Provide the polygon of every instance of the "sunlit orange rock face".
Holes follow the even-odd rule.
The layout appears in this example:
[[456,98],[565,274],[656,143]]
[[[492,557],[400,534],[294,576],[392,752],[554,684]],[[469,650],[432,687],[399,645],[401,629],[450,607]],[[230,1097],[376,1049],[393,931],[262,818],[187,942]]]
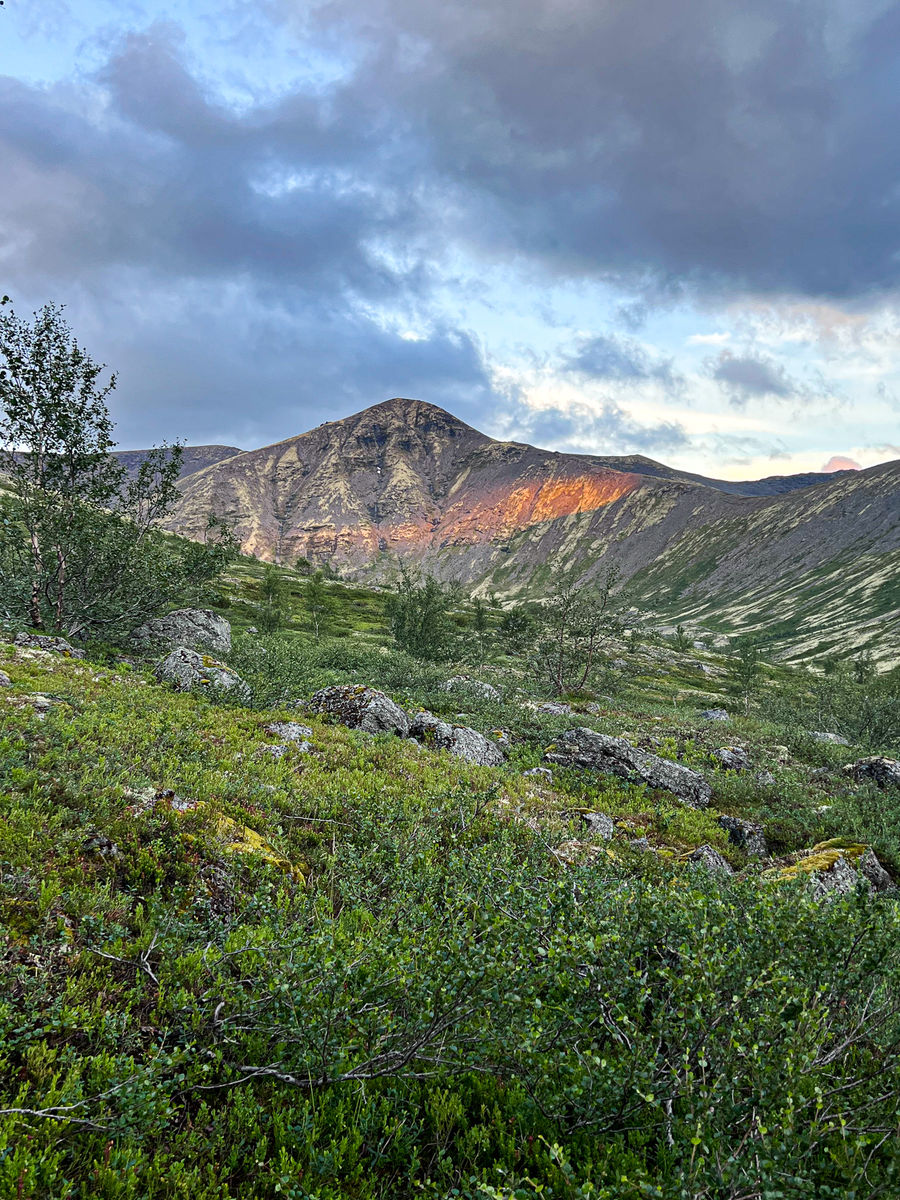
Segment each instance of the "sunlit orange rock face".
[[578,513],[591,512],[604,507],[629,494],[640,482],[638,476],[609,471],[605,473],[555,478],[546,482],[530,481],[509,487],[493,487],[480,496],[470,495],[450,506],[439,527],[444,539],[450,539],[456,543],[475,542],[508,537],[516,532],[544,522]]
[[612,469],[584,456],[561,455],[516,443],[496,442],[432,405],[398,399],[262,450],[238,454],[189,477],[170,528],[200,538],[210,511],[232,523],[245,551],[266,559],[290,563],[301,557],[356,569],[384,557],[422,557],[441,548],[474,546],[506,540],[518,532],[576,514],[595,512],[616,503],[647,482],[642,476]]

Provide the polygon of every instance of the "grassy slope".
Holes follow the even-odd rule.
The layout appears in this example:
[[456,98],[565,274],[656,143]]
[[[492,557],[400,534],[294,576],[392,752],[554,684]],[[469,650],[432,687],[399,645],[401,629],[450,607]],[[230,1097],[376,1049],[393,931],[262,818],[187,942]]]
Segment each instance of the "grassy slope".
[[[698,843],[714,844],[740,869],[748,866],[714,821],[717,810],[761,818],[778,854],[836,835],[871,843],[897,869],[900,815],[886,794],[846,787],[838,769],[855,751],[810,742],[798,729],[767,724],[759,711],[724,730],[698,720],[698,708],[722,700],[716,656],[639,647],[623,684],[596,712],[555,719],[537,714],[510,694],[515,675],[500,662],[489,677],[508,686],[509,699],[497,705],[438,691],[439,672],[377,649],[384,623],[384,594],[334,585],[336,628],[354,635],[323,646],[299,630],[268,641],[238,636],[236,650],[260,696],[293,701],[325,683],[359,678],[486,730],[508,727],[515,737],[507,767],[480,769],[393,739],[369,738],[310,718],[315,754],[269,758],[265,723],[299,717],[293,707],[222,708],[157,687],[147,673],[0,648],[13,688],[2,693],[0,903],[6,937],[0,993],[0,1108],[65,1107],[55,1120],[21,1113],[0,1117],[0,1193],[25,1197],[379,1197],[417,1195],[616,1197],[747,1194],[759,1170],[787,1196],[844,1194],[861,1176],[891,1186],[896,1142],[841,1132],[840,1115],[870,1095],[864,1079],[811,1123],[792,1114],[876,1064],[875,1125],[895,1082],[889,1030],[873,1025],[864,1045],[853,1034],[872,984],[896,988],[898,913],[893,901],[849,899],[830,908],[758,880],[756,868],[724,892],[676,861]],[[715,783],[714,809],[703,814],[609,777],[557,769],[552,782],[523,776],[563,727],[586,723],[702,769]],[[238,628],[250,624],[259,565],[245,561],[233,572],[228,613]],[[709,752],[723,742],[743,744],[776,785],[719,770]],[[610,812],[620,824],[610,851],[585,845],[578,814],[585,809]],[[137,796],[145,788],[201,803],[184,814]],[[377,1057],[409,1065],[362,1082]],[[249,1069],[275,1066],[292,1077],[246,1082]],[[645,835],[662,856],[632,853],[632,837]],[[44,720],[33,709],[35,691],[53,698]],[[772,668],[767,687],[777,690],[788,676]]]

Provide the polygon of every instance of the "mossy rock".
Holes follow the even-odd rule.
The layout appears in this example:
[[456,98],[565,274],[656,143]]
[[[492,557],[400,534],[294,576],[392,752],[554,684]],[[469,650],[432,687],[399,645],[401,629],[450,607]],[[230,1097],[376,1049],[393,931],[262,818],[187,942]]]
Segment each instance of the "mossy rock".
[[[279,868],[298,882],[305,882],[305,874],[303,868],[293,863],[278,851],[256,831],[222,814],[217,814],[211,823],[213,835],[226,855],[250,855],[261,859]],[[205,802],[199,801],[192,806],[183,810],[172,808],[172,813],[180,817],[197,812],[206,807]]]

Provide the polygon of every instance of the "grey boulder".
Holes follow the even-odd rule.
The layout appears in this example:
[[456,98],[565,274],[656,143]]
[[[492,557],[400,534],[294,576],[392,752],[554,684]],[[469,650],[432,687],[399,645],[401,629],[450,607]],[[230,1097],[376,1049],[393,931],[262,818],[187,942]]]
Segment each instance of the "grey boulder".
[[409,736],[409,719],[404,710],[381,691],[362,685],[351,685],[328,686],[314,693],[309,706],[311,711],[329,715],[348,728],[355,728],[371,734],[392,733],[402,737]]
[[225,654],[231,650],[231,628],[229,622],[209,610],[193,609],[180,609],[163,616],[147,621],[132,632],[130,641],[137,646],[148,648],[164,645],[210,651],[217,654]]
[[506,759],[501,745],[475,730],[465,726],[449,724],[424,709],[415,715],[409,729],[409,736],[435,749],[444,749],[454,756],[472,764],[486,766],[500,766]]
[[498,689],[485,682],[465,676],[454,676],[439,684],[439,690],[449,692],[466,691],[484,700],[497,701],[501,700],[501,694]]
[[600,812],[583,812],[582,820],[591,835],[599,837],[604,840],[609,840],[614,836],[615,828],[612,818],[607,814]]
[[890,786],[900,787],[900,761],[882,756],[868,756],[848,765],[844,769],[847,774],[857,782],[874,782],[881,790]]
[[730,720],[728,712],[722,708],[714,708],[702,711],[699,715],[700,719],[713,722],[726,722]]
[[647,784],[649,787],[668,791],[690,807],[705,808],[711,800],[712,790],[708,782],[696,771],[638,749],[623,739],[601,734],[586,727],[563,732],[556,744],[545,753],[545,760],[566,766],[581,767],[615,775],[630,782]]
[[12,682],[9,676],[5,672],[0,671],[0,687],[5,688],[12,687]]
[[240,676],[222,664],[208,659],[188,647],[177,647],[154,667],[154,676],[159,682],[168,684],[179,692],[199,691],[213,694],[229,693],[242,700],[249,698],[249,688]]
[[727,832],[730,842],[749,856],[764,858],[768,857],[768,849],[765,839],[762,826],[756,823],[737,817],[722,814],[718,819],[718,824]]
[[845,738],[839,735],[829,732],[819,731],[812,731],[807,734],[811,739],[818,742],[843,746],[849,746],[850,742]]
[[738,772],[747,771],[752,768],[752,764],[745,750],[739,747],[722,747],[712,752],[712,756],[726,769]]
[[712,875],[722,877],[729,877],[733,874],[733,870],[727,860],[712,846],[708,844],[703,844],[690,853],[684,860],[690,868],[704,870]]

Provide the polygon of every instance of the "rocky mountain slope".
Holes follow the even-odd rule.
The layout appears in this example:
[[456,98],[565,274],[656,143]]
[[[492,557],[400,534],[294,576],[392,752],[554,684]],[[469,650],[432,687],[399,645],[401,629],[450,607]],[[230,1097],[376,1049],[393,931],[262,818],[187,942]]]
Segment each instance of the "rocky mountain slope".
[[398,559],[418,562],[440,577],[505,596],[541,592],[561,567],[576,566],[588,576],[616,563],[640,603],[664,618],[691,621],[727,632],[760,627],[776,630],[785,652],[804,656],[869,647],[887,663],[900,657],[900,462],[826,477],[824,482],[775,495],[739,496],[640,458],[616,459],[550,452],[518,443],[496,442],[435,406],[412,400],[393,400],[277,444],[225,458],[190,474],[169,527],[188,536],[201,536],[210,511],[233,522],[246,552],[287,564],[302,556],[331,564],[347,577],[377,581],[395,569]]
[[[182,466],[179,478],[183,478],[197,471],[240,453],[240,449],[236,447],[217,445],[205,445],[203,446],[185,446],[183,451]],[[113,452],[113,457],[125,466],[130,478],[135,475],[141,463],[148,456],[149,450],[135,450]]]

